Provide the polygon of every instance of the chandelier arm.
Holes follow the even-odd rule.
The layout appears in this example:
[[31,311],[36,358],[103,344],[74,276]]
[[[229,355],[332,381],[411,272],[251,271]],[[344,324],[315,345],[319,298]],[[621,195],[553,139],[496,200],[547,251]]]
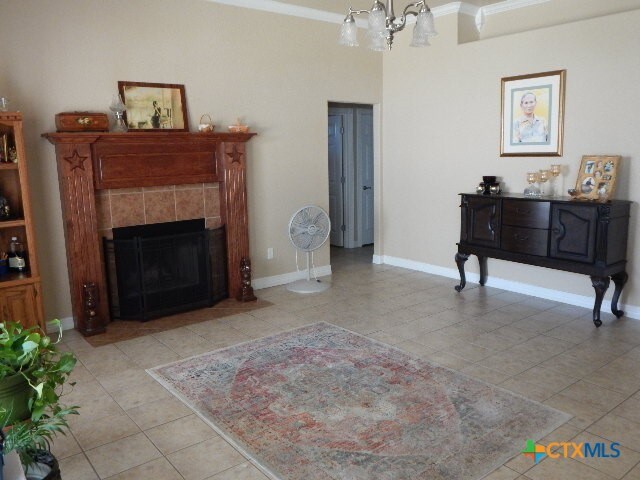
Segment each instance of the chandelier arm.
[[401,18],[406,20],[406,16],[409,14],[416,16],[418,15],[419,11],[417,12],[409,9],[414,8],[416,8],[420,10],[421,10],[426,7],[425,1],[424,0],[420,0],[420,1],[413,3],[408,4],[404,9]]
[[413,3],[407,5],[403,11],[401,17],[395,20],[399,20],[399,22],[394,21],[390,23],[389,28],[395,33],[404,29],[406,25],[408,15],[418,16],[419,12],[411,10],[409,9],[414,8],[423,8],[427,6],[424,0],[420,0],[420,1]]
[[366,13],[366,14],[370,14],[370,11],[368,10],[353,10],[350,6],[349,10],[349,14],[347,15],[358,15]]

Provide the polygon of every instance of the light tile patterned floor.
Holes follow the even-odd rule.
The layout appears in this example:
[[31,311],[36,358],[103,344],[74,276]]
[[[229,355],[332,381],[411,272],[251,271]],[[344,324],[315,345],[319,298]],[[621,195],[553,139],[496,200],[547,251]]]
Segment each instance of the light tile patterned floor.
[[77,353],[80,362],[73,375],[78,384],[66,399],[67,403],[81,405],[81,415],[71,420],[72,434],[57,439],[52,449],[60,461],[64,480],[119,479],[254,480],[266,478],[209,427],[147,375],[145,368],[321,320],[327,321],[396,346],[414,354],[553,406],[575,416],[566,424],[541,441],[620,441],[622,456],[617,459],[545,459],[537,465],[520,454],[485,478],[491,480],[640,479],[640,322],[606,314],[602,328],[593,327],[590,310],[471,284],[461,294],[454,291],[455,280],[384,265],[372,265],[370,248],[354,251],[332,250],[333,286],[326,293],[314,295],[292,294],[282,286],[258,291],[257,296],[275,304],[269,307],[95,348],[74,331],[65,332],[64,347]]

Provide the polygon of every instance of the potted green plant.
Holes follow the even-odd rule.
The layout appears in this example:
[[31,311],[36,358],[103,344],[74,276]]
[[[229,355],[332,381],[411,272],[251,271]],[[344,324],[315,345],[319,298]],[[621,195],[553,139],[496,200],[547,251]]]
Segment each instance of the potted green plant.
[[62,331],[58,319],[49,323],[59,331],[55,342],[37,327],[26,328],[19,324],[11,322],[0,324],[0,424],[3,428],[4,445],[4,454],[15,451],[19,454],[23,465],[33,474],[30,478],[57,478],[44,476],[35,476],[37,471],[50,472],[53,468],[46,468],[47,461],[51,464],[48,452],[51,439],[58,433],[64,433],[68,427],[66,415],[77,414],[77,407],[65,407],[60,404],[60,397],[63,393],[65,384],[74,385],[68,382],[69,376],[76,363],[76,357],[70,352],[59,352],[56,346],[62,339]]

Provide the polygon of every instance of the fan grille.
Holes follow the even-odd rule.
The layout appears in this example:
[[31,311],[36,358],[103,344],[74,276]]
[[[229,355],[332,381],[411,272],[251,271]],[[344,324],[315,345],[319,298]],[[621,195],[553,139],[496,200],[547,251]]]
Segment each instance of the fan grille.
[[289,234],[292,244],[297,248],[304,251],[312,251],[320,247],[328,238],[330,231],[330,221],[329,217],[325,211],[319,207],[315,206],[307,206],[300,209],[292,216],[289,227]]

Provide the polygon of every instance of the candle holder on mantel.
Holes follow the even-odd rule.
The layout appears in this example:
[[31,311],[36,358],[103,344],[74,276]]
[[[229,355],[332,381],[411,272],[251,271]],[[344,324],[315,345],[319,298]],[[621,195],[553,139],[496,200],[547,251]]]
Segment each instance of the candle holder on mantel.
[[128,128],[124,119],[124,114],[126,107],[119,94],[114,94],[109,108],[114,113],[115,121],[112,128],[111,132],[127,132]]

